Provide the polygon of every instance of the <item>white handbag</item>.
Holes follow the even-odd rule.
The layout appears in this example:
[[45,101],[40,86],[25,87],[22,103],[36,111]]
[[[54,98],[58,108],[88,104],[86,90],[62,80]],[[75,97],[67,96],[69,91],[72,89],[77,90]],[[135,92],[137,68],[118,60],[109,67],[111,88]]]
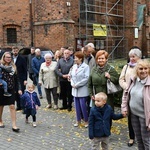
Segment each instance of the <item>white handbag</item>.
[[[122,89],[120,85],[119,86],[119,82],[116,86],[113,82],[112,83],[110,79],[107,79],[107,94],[112,94],[122,91]],[[111,66],[108,71],[108,74],[111,69]]]
[[107,94],[111,94],[116,93],[122,91],[122,89],[119,84],[116,85],[109,80],[111,79],[107,79]]

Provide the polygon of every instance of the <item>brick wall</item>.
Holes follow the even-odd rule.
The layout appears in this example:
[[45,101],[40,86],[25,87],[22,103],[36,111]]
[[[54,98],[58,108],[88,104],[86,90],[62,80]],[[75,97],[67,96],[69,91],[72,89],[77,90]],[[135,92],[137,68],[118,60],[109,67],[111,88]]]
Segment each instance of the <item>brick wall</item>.
[[[74,33],[75,28],[74,23],[75,25],[74,19],[75,17],[75,22],[78,18],[77,17],[77,12],[79,12],[75,9],[74,8],[76,7],[76,3],[74,1],[70,1],[71,5],[71,7],[67,7],[66,3],[65,1],[55,0],[49,0],[51,1],[43,0],[38,0],[38,2],[33,4],[34,6],[34,28],[35,32],[34,33],[34,42],[36,46],[39,45],[41,46],[50,48],[55,51],[56,49],[60,49],[60,47],[65,46],[73,46],[74,48],[75,40],[74,42],[75,36],[75,31]],[[74,5],[75,3],[75,7]]]
[[[37,46],[49,48],[53,50],[59,49],[62,46],[75,46],[76,41],[74,40],[79,37],[79,0],[32,0],[33,26],[33,42],[34,46],[39,47]],[[1,0],[0,3],[0,34],[0,47],[6,47],[14,45],[27,46],[31,46],[31,42],[30,17],[30,9],[29,0]],[[125,0],[125,25],[126,23],[125,30],[125,35],[127,42],[127,50],[134,45],[141,47],[143,43],[142,44],[143,34],[143,29],[139,30],[139,38],[137,39],[134,38],[134,28],[137,27],[137,3],[142,4],[146,3],[146,0]],[[15,27],[17,30],[17,43],[7,44],[6,29],[10,27]],[[149,32],[149,25],[145,27],[145,33]],[[66,2],[70,2],[71,6],[67,8]],[[81,33],[85,31],[85,27],[83,25]],[[145,41],[147,42],[149,37],[145,37]],[[146,20],[149,21],[149,14]],[[114,0],[112,0],[112,2],[117,2]],[[103,19],[101,17],[101,22]],[[146,44],[149,45],[149,43]]]
[[6,47],[14,45],[16,45],[16,44],[7,44],[6,37],[6,29],[10,27],[14,28],[15,26],[17,30],[18,39],[17,37],[17,46],[18,45],[28,45],[30,40],[30,30],[29,15],[29,5],[28,1],[12,0],[1,0],[0,3],[1,8],[0,11],[0,36],[0,46],[2,47]]

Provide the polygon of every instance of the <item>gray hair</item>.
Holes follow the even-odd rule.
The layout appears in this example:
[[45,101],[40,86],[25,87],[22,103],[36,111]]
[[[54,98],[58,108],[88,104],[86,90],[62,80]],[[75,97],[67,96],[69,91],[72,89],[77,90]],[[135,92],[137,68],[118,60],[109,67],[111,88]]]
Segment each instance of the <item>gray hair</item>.
[[38,48],[36,50],[35,48],[35,53],[38,52],[42,51]]
[[93,48],[94,50],[95,47],[93,43],[88,43],[87,46],[89,46]]
[[48,57],[52,58],[52,55],[50,53],[46,53],[44,56],[44,58],[45,60],[47,56]]
[[142,53],[141,50],[138,49],[138,48],[134,48],[129,51],[129,56],[134,55],[135,55],[140,58],[142,57]]

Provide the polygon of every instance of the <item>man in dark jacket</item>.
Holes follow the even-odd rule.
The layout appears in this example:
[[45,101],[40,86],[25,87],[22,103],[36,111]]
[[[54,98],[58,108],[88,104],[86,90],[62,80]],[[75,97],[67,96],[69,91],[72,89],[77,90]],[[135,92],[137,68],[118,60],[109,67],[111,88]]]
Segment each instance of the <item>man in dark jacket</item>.
[[100,141],[101,143],[102,149],[107,150],[108,150],[109,138],[111,129],[112,119],[117,120],[123,118],[123,115],[121,114],[114,114],[113,110],[110,105],[107,104],[107,95],[105,93],[101,92],[95,95],[95,106],[91,108],[89,119],[89,138],[92,139],[93,144],[92,146],[92,150],[96,150],[100,149]]
[[35,51],[35,56],[32,60],[32,66],[31,64],[34,74],[34,78],[35,78],[38,90],[39,98],[42,99],[43,97],[42,96],[42,92],[41,87],[38,83],[39,75],[39,71],[42,63],[46,61],[45,60],[41,55],[41,51],[38,47]]
[[[12,56],[17,69],[17,72],[20,84],[21,84],[21,89],[23,93],[25,89],[26,88],[27,80],[27,64],[25,58],[21,56],[17,53],[19,53],[19,48],[17,46],[13,46],[12,49]],[[20,97],[17,91],[18,91],[17,86],[16,88],[16,95],[15,93],[16,98],[17,106],[16,110],[21,110],[20,99]]]
[[34,73],[32,67],[32,58],[36,57],[35,56],[35,48],[33,47],[31,47],[30,52],[32,52],[28,55],[27,60],[27,66],[29,74],[29,78],[32,80],[34,85],[36,85],[36,82],[34,77]]
[[73,58],[69,56],[71,55],[70,50],[66,49],[64,51],[63,57],[58,61],[57,66],[55,70],[56,74],[59,76],[60,86],[61,93],[61,97],[63,101],[63,107],[60,109],[68,109],[68,111],[71,111],[72,109],[72,103],[73,97],[71,93],[72,88],[70,82],[68,80],[68,74],[70,70],[71,67],[73,66],[74,62]]

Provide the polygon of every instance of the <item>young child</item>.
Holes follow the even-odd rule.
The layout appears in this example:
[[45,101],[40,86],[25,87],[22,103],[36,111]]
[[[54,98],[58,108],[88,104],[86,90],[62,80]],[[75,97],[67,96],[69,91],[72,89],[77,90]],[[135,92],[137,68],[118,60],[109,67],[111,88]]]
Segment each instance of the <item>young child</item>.
[[93,144],[92,145],[92,150],[99,150],[100,148],[100,142],[101,144],[102,150],[108,150],[109,141],[109,137],[111,133],[110,133],[112,121],[113,118],[113,120],[117,120],[124,117],[123,116],[122,114],[114,114],[113,110],[110,105],[107,104],[107,95],[105,93],[101,92],[95,95],[95,106],[91,108],[89,119],[89,138],[92,139]]
[[24,110],[24,114],[26,114],[26,118],[25,122],[28,123],[28,117],[31,115],[33,119],[33,127],[36,127],[36,111],[38,108],[38,106],[41,106],[39,99],[36,92],[33,90],[35,90],[35,86],[32,84],[28,84],[27,87],[27,91],[24,91],[26,92],[22,95],[21,96],[21,103],[22,107]]
[[[6,67],[8,66],[2,66],[4,65],[0,64],[0,86],[2,86],[4,90],[4,96],[8,96],[9,97],[13,94],[8,93],[8,89],[7,82],[2,79],[3,77],[2,69],[6,70],[7,72],[11,73],[12,67],[10,66]],[[1,63],[1,62],[0,61],[0,63]]]

